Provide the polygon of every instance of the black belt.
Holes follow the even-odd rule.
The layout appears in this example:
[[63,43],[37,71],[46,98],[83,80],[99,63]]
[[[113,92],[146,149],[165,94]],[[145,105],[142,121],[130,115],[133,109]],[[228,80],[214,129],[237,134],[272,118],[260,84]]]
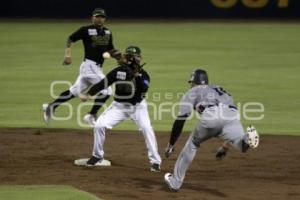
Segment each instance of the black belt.
[[85,57],[84,61],[90,61],[95,63],[95,64],[100,66],[101,67],[102,67],[101,63],[99,63],[93,60],[89,59],[86,59]]
[[217,106],[217,104],[213,105],[205,105],[207,106],[200,105],[197,107],[197,111],[200,113],[201,113],[207,108],[209,108]]
[[[198,106],[197,110],[199,110],[197,111],[201,113],[206,109],[204,108],[209,108],[214,107],[219,105],[215,104],[214,105],[210,105],[202,106],[203,105]],[[228,105],[228,108],[231,108],[237,110],[237,107],[232,105]]]
[[[229,108],[236,109],[237,111],[237,107],[232,105],[228,105]],[[210,108],[218,105],[216,105],[216,104],[214,105],[208,105],[205,107]]]
[[232,105],[230,105],[227,107],[237,110],[237,107]]
[[208,105],[205,107],[210,108],[218,105],[216,104],[214,105]]

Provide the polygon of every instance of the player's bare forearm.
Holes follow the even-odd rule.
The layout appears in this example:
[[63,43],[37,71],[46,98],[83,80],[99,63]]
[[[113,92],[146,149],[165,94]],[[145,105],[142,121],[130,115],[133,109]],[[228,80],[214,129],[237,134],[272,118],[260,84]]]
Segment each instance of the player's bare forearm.
[[66,46],[64,56],[63,65],[68,65],[72,63],[71,52],[71,48],[73,43],[72,42],[69,38],[66,43]]

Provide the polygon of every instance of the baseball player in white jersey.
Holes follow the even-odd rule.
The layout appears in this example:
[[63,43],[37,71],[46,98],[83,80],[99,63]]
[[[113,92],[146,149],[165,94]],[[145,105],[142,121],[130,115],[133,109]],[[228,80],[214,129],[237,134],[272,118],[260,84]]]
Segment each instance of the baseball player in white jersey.
[[145,96],[149,88],[150,78],[147,72],[141,68],[144,66],[140,64],[141,58],[141,51],[139,47],[133,46],[129,46],[126,50],[124,60],[121,65],[109,72],[103,80],[92,87],[87,94],[90,96],[94,96],[100,91],[115,83],[116,88],[114,100],[111,104],[98,118],[94,127],[94,144],[92,157],[85,163],[81,163],[78,165],[93,166],[101,165],[101,163],[104,159],[104,151],[103,147],[105,139],[106,129],[111,129],[116,125],[129,118],[135,122],[139,129],[143,134],[148,152],[148,157],[151,165],[150,170],[154,172],[160,172],[161,159],[158,150],[155,134],[151,125]]
[[213,137],[219,137],[226,141],[242,152],[246,152],[249,148],[256,148],[259,143],[259,136],[256,130],[253,126],[248,127],[246,134],[245,134],[239,118],[239,113],[233,102],[231,95],[226,92],[222,87],[215,85],[208,85],[208,76],[205,70],[198,69],[193,72],[190,80],[191,88],[183,97],[181,103],[179,116],[174,122],[169,143],[165,153],[168,158],[173,151],[173,147],[181,132],[187,117],[190,115],[193,109],[202,114],[201,119],[194,129],[177,159],[173,173],[166,173],[164,177],[165,182],[171,190],[179,190],[183,183],[187,169],[192,162],[201,143]]

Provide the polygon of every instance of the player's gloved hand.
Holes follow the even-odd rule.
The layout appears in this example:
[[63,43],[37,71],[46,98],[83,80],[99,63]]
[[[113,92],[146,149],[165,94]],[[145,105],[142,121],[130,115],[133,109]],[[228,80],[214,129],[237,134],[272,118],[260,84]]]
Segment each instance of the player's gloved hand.
[[168,158],[169,158],[174,151],[175,150],[173,145],[168,144],[167,148],[165,150],[165,157]]
[[215,155],[215,156],[217,160],[221,160],[224,159],[228,151],[228,148],[222,146],[220,147],[219,147]]
[[69,65],[73,62],[72,61],[71,57],[64,57],[63,65]]

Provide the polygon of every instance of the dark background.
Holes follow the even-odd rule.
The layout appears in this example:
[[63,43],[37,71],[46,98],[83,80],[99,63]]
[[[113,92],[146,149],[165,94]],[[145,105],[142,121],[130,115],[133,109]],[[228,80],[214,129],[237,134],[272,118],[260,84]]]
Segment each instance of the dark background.
[[[289,0],[288,7],[281,8],[277,5],[280,0],[267,0],[268,2],[263,8],[250,8],[244,5],[242,0],[237,0],[236,4],[230,8],[219,8],[212,4],[211,0],[2,0],[0,4],[0,17],[23,17],[62,18],[81,18],[90,16],[91,11],[96,7],[102,7],[106,9],[107,13],[110,18],[132,18],[136,19],[143,18],[222,18],[270,18],[281,19],[300,18],[300,0]],[[218,0],[222,2],[227,0]],[[251,0],[254,1],[261,1],[259,0]]]

